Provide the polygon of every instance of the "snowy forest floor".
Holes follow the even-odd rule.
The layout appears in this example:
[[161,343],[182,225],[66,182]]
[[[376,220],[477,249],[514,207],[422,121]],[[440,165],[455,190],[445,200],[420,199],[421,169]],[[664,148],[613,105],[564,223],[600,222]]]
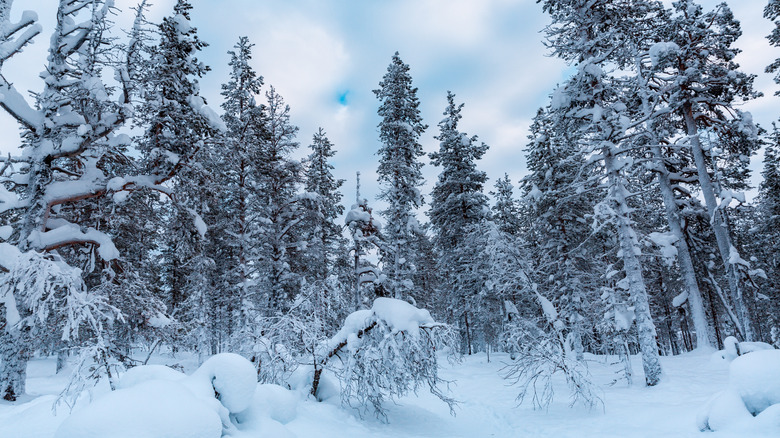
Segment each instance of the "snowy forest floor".
[[[518,389],[501,378],[501,368],[510,360],[506,354],[493,354],[489,363],[484,353],[468,357],[461,362],[452,365],[443,360],[442,377],[453,382],[450,393],[459,401],[455,417],[451,416],[446,405],[426,391],[387,405],[387,423],[377,420],[371,412],[361,418],[356,411],[340,407],[336,400],[320,403],[310,400],[296,402],[294,418],[286,424],[286,429],[298,437],[391,437],[395,438],[416,437],[685,437],[716,438],[745,436],[737,432],[700,432],[696,426],[696,415],[710,396],[726,387],[728,382],[728,365],[710,360],[713,353],[699,351],[678,356],[661,358],[665,374],[661,384],[649,389],[642,384],[641,361],[638,356],[632,357],[636,383],[630,388],[622,382],[609,386],[616,375],[614,369],[603,356],[589,356],[589,368],[595,382],[601,386],[604,408],[589,409],[581,406],[568,407],[568,392],[562,380],[556,381],[555,400],[548,410],[534,410],[529,400],[519,406],[516,400]],[[0,438],[52,438],[58,426],[68,414],[68,406],[60,405],[55,416],[52,412],[52,403],[66,383],[67,373],[54,374],[55,359],[39,359],[31,362],[28,371],[28,397],[14,404],[0,401]],[[196,366],[194,361],[157,355],[155,363],[180,363],[188,372]],[[99,386],[96,393],[107,390]]]

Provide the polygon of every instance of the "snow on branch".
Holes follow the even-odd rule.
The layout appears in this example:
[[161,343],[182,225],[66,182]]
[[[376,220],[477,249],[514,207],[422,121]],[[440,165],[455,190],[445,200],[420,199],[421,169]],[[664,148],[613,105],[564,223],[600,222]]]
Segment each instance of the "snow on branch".
[[[8,15],[10,12],[12,1],[7,1],[0,17],[0,65],[15,54],[21,52],[24,46],[31,42],[34,37],[41,33],[42,29],[41,25],[37,23],[38,19],[37,14],[32,11],[24,11],[20,20],[18,23],[10,23]],[[14,35],[23,30],[22,34],[14,39]]]
[[61,339],[67,341],[82,338],[81,330],[87,330],[92,335],[103,333],[106,324],[121,317],[119,311],[107,303],[106,298],[88,292],[83,280],[81,270],[70,266],[57,256],[34,251],[20,252],[13,246],[3,243],[0,247],[0,256],[3,262],[11,261],[9,269],[0,288],[0,297],[6,305],[6,312],[13,308],[12,313],[7,313],[8,323],[7,330],[21,330],[25,327],[37,327],[41,330],[46,330],[48,322],[52,318],[65,321],[60,335]]
[[76,224],[68,223],[63,220],[51,220],[58,225],[56,228],[46,231],[35,230],[31,232],[28,241],[31,247],[42,250],[49,251],[69,245],[82,244],[96,244],[98,253],[102,259],[108,261],[113,260],[119,257],[119,252],[108,235],[91,227],[84,231]]
[[[321,374],[324,368],[329,367],[340,380],[342,385],[342,403],[349,406],[354,402],[365,408],[372,405],[377,416],[384,417],[383,403],[387,398],[391,400],[417,390],[424,385],[436,396],[453,408],[455,401],[444,393],[438,386],[442,381],[438,376],[437,347],[453,346],[455,337],[447,325],[435,322],[427,310],[419,309],[404,301],[388,298],[377,298],[371,309],[355,311],[347,317],[341,330],[321,346],[321,358],[316,364],[311,393],[316,394]],[[338,366],[333,366],[331,360],[334,356],[342,360]]]
[[33,109],[16,89],[0,75],[0,105],[9,115],[15,119],[26,128],[36,132],[43,122],[43,117],[41,113]]

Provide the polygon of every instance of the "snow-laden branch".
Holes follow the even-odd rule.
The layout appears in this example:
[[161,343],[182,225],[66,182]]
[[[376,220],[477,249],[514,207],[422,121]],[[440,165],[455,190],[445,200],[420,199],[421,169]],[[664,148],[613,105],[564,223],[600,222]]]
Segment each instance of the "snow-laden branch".
[[56,222],[57,227],[47,231],[33,230],[28,238],[28,242],[31,247],[41,250],[49,251],[66,246],[80,244],[93,244],[97,246],[98,253],[102,259],[108,261],[113,260],[119,257],[119,252],[109,236],[102,232],[90,227],[83,232],[79,226],[60,219],[61,220],[50,220],[49,223]]
[[[38,19],[37,14],[31,11],[24,11],[20,21],[14,24],[7,21],[7,17],[0,17],[3,21],[0,25],[1,32],[0,37],[0,65],[15,54],[21,52],[24,46],[31,42],[34,37],[41,33],[42,29],[41,25],[37,23]],[[24,29],[24,32],[16,38],[12,39],[15,34]],[[5,6],[10,10],[10,5]]]
[[16,90],[14,86],[7,82],[4,77],[0,76],[0,105],[9,115],[15,119],[26,128],[32,131],[37,131],[43,123],[43,117],[41,113],[35,110],[30,106],[22,95]]
[[3,213],[15,209],[26,207],[29,203],[25,200],[21,200],[16,194],[8,190],[0,183],[0,213]]
[[[383,416],[382,402],[387,398],[402,396],[410,391],[416,391],[421,384],[426,384],[431,392],[452,408],[454,400],[446,396],[438,387],[439,382],[436,349],[440,342],[434,329],[440,328],[447,332],[448,326],[435,322],[427,310],[419,309],[404,301],[388,298],[377,298],[371,309],[355,311],[347,317],[342,328],[330,339],[320,345],[318,355],[320,359],[315,362],[314,376],[311,393],[316,395],[322,372],[325,367],[331,368],[342,381],[342,401],[348,405],[354,398],[364,407],[373,406],[377,415]],[[341,360],[340,366],[334,368],[329,360],[338,356]]]

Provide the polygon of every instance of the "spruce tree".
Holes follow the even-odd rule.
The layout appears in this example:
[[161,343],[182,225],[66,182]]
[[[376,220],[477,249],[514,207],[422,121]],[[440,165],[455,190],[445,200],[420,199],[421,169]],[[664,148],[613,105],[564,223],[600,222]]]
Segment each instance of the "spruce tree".
[[780,345],[780,129],[774,124],[771,136],[764,150],[764,165],[762,173],[763,179],[759,187],[758,208],[758,227],[751,234],[758,236],[757,249],[760,249],[761,265],[765,267],[768,288],[763,291],[765,296],[769,298],[769,309],[770,321],[767,321],[769,326],[771,339],[775,346]]
[[313,136],[310,146],[311,152],[304,163],[305,167],[303,178],[305,192],[311,197],[303,199],[304,215],[302,236],[308,243],[304,254],[305,262],[304,273],[311,287],[313,311],[319,314],[319,320],[323,322],[327,329],[336,329],[335,325],[344,317],[341,304],[350,301],[351,282],[339,275],[343,271],[338,268],[348,265],[347,254],[343,251],[346,243],[342,235],[342,227],[335,222],[344,212],[344,207],[341,203],[342,195],[339,191],[345,180],[335,178],[331,172],[334,168],[330,161],[335,154],[334,146],[327,137],[324,129],[320,128]]
[[298,186],[301,182],[302,170],[301,163],[289,156],[300,146],[295,139],[299,128],[290,122],[290,108],[272,86],[266,93],[267,123],[268,138],[260,144],[260,159],[257,187],[259,194],[260,209],[255,220],[259,230],[258,273],[260,278],[259,283],[265,297],[264,305],[270,314],[276,314],[289,308],[300,285],[304,268],[300,250],[305,247],[304,240],[301,234],[301,223],[303,219],[302,207],[298,193]]
[[520,231],[520,212],[517,199],[514,198],[514,188],[508,174],[505,173],[503,178],[499,178],[494,185],[494,191],[489,192],[494,200],[494,204],[491,208],[491,213],[493,220],[503,232],[513,235],[517,235]]
[[204,229],[200,225],[204,222],[199,214],[207,209],[206,196],[213,181],[206,171],[213,161],[212,142],[225,126],[199,94],[198,79],[210,69],[195,57],[207,44],[199,39],[196,28],[190,25],[190,11],[193,7],[188,0],[178,0],[174,6],[172,15],[165,17],[158,26],[159,42],[155,45],[147,45],[140,76],[141,102],[135,117],[136,125],[145,131],[135,142],[141,153],[145,170],[157,186],[164,185],[169,204],[162,207],[166,212],[163,225],[161,261],[167,272],[164,278],[169,310],[174,311],[187,299],[187,291],[198,287],[188,280],[190,274],[197,275],[191,261],[202,254]]
[[255,99],[261,92],[263,78],[256,73],[250,64],[253,46],[247,37],[240,37],[233,50],[229,51],[231,68],[228,82],[222,85],[224,119],[227,129],[216,172],[219,179],[218,191],[221,197],[221,205],[215,219],[212,238],[220,248],[220,255],[216,261],[223,296],[231,302],[233,316],[231,324],[238,340],[256,316],[261,300],[253,279],[256,273],[255,261],[258,257],[259,244],[258,227],[255,220],[261,208],[257,187],[262,180],[264,158],[262,144],[268,140],[267,116],[265,106],[257,103]]
[[343,238],[340,226],[335,222],[344,212],[344,208],[341,204],[342,196],[338,189],[344,184],[344,179],[336,179],[332,173],[333,166],[329,160],[336,154],[332,144],[323,129],[319,128],[313,136],[312,142],[309,147],[311,151],[305,162],[305,169],[303,178],[305,191],[316,196],[311,200],[313,205],[309,211],[306,225],[309,229],[310,235],[307,239],[311,242],[306,251],[312,262],[307,270],[311,278],[316,281],[323,282],[327,279],[335,262],[336,251]]
[[419,159],[424,153],[418,139],[428,126],[422,123],[416,87],[413,87],[409,68],[396,51],[378,89],[373,90],[380,103],[378,114],[382,119],[378,126],[382,145],[377,152],[379,156],[378,179],[381,185],[379,199],[387,202],[387,208],[381,212],[386,221],[381,259],[386,280],[384,285],[390,296],[401,298],[412,296],[415,289],[412,278],[415,272],[415,256],[410,245],[415,239],[415,234],[421,231],[414,211],[424,203],[419,188],[423,182],[421,170],[423,164]]
[[584,158],[582,149],[571,133],[576,133],[576,129],[560,129],[555,126],[566,126],[566,121],[554,120],[554,111],[549,107],[538,111],[531,126],[530,142],[526,147],[526,162],[531,173],[520,181],[522,200],[519,208],[520,226],[526,251],[535,264],[529,275],[545,296],[557,305],[562,317],[560,321],[566,323],[565,333],[571,336],[578,361],[583,359],[583,341],[586,331],[587,305],[598,301],[608,263],[603,258],[601,246],[609,236],[602,230],[593,230],[588,220],[600,198],[605,196],[604,190],[599,187],[600,170],[594,166],[583,168]]
[[463,104],[456,104],[452,92],[447,93],[447,106],[444,112],[445,117],[439,124],[440,133],[435,137],[440,142],[439,151],[429,154],[433,165],[442,168],[433,190],[429,215],[435,236],[434,243],[438,256],[438,271],[446,277],[441,284],[448,295],[447,303],[453,318],[460,326],[465,345],[470,344],[471,334],[469,330],[469,314],[481,289],[470,276],[479,275],[478,270],[473,269],[467,257],[463,257],[466,237],[473,227],[487,217],[489,211],[486,197],[482,191],[487,178],[484,172],[477,170],[476,163],[489,148],[483,143],[479,143],[476,136],[469,137],[458,129]]

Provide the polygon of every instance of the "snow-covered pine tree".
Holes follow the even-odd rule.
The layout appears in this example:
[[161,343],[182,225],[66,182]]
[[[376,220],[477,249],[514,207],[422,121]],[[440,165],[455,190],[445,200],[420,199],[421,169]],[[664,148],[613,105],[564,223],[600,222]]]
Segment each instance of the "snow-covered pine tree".
[[[114,346],[108,336],[109,321],[119,318],[116,307],[105,307],[107,285],[121,289],[122,271],[116,246],[106,228],[100,209],[110,204],[111,195],[148,182],[123,174],[130,159],[124,155],[129,138],[115,133],[124,124],[132,109],[129,98],[133,85],[129,79],[134,66],[115,61],[124,58],[107,34],[109,12],[114,2],[94,0],[61,0],[57,7],[57,21],[51,40],[46,70],[42,73],[43,90],[35,95],[35,105],[30,105],[17,89],[2,75],[0,82],[0,106],[19,123],[23,130],[22,156],[5,160],[0,177],[0,213],[5,212],[12,221],[4,227],[4,269],[9,274],[4,280],[3,342],[0,377],[1,396],[11,400],[24,392],[24,369],[28,358],[37,349],[50,351],[72,346],[95,356],[98,363],[106,364]],[[5,1],[0,9],[2,57],[0,65],[4,65],[40,32],[35,12],[24,12],[19,23],[10,23],[11,1]],[[103,68],[114,67],[121,90],[118,99],[113,95],[116,89],[103,84]],[[153,317],[159,309],[153,301],[146,303]],[[8,322],[11,313],[17,316],[12,324]],[[82,324],[86,330],[78,337]]]
[[661,374],[655,329],[650,312],[637,237],[630,215],[629,194],[625,172],[633,163],[623,149],[627,131],[631,127],[626,113],[628,97],[622,94],[626,86],[622,80],[607,73],[611,65],[624,66],[626,58],[621,56],[622,41],[621,28],[610,26],[615,22],[624,22],[644,16],[646,4],[620,0],[549,0],[543,2],[543,7],[553,20],[546,30],[548,43],[556,55],[576,65],[577,69],[573,76],[555,92],[552,108],[559,119],[573,121],[578,130],[579,142],[585,155],[592,157],[591,163],[602,162],[608,189],[606,198],[596,206],[595,216],[598,220],[611,222],[614,226],[619,244],[618,256],[622,259],[625,282],[634,306],[645,375],[645,381],[648,386],[655,386],[660,380]]
[[162,225],[160,262],[165,272],[163,276],[170,311],[175,312],[187,298],[187,291],[199,288],[187,278],[196,268],[190,262],[203,253],[203,239],[207,226],[198,212],[205,212],[206,194],[212,193],[208,162],[212,161],[209,142],[224,129],[224,124],[199,94],[198,79],[210,69],[195,57],[207,44],[198,37],[196,28],[191,26],[190,19],[191,3],[186,0],[177,0],[172,15],[165,17],[156,30],[159,37],[157,44],[143,44],[144,54],[138,61],[141,65],[138,108],[134,121],[144,132],[135,141],[141,154],[144,169],[157,186],[165,184],[163,192],[168,195],[162,208],[164,212]]
[[306,221],[311,234],[307,252],[312,262],[306,271],[312,280],[322,282],[327,279],[335,262],[336,251],[342,238],[341,227],[334,222],[344,213],[344,208],[341,204],[342,196],[338,189],[344,184],[344,179],[336,179],[332,173],[333,166],[329,160],[336,154],[332,144],[323,129],[319,128],[313,136],[312,142],[309,147],[311,152],[305,161],[304,182],[305,191],[316,196],[310,209],[311,216]]
[[[780,131],[774,124],[770,139],[765,148],[764,157],[763,181],[759,189],[759,206],[761,217],[766,225],[764,231],[772,230],[774,235],[767,236],[766,242],[770,244],[768,253],[765,257],[764,263],[769,269],[770,282],[773,286],[773,301],[771,306],[774,310],[772,315],[780,315],[780,272],[780,249],[778,231],[780,227]],[[764,17],[774,22],[775,26],[771,34],[766,37],[773,46],[780,46],[780,0],[769,0],[767,5],[764,9]],[[776,316],[772,322],[771,339],[775,346],[780,348],[780,316]],[[766,73],[775,73],[775,82],[780,84],[780,57],[766,67]],[[780,95],[777,91],[775,95]]]
[[220,256],[215,260],[219,274],[219,281],[222,298],[231,302],[233,314],[227,328],[238,343],[245,342],[242,333],[249,331],[261,304],[261,297],[254,279],[259,248],[259,226],[255,221],[262,208],[257,190],[262,181],[264,157],[262,144],[268,140],[267,116],[264,105],[258,104],[255,99],[261,92],[263,78],[256,73],[250,64],[253,46],[247,37],[240,37],[233,50],[228,52],[230,56],[229,65],[231,69],[228,82],[222,85],[222,95],[225,100],[222,104],[223,116],[227,129],[216,172],[220,181],[218,190],[222,198],[222,205],[216,215],[212,238],[219,247]]
[[[708,213],[728,282],[731,302],[737,315],[737,328],[745,339],[753,340],[754,336],[747,300],[746,264],[735,247],[726,209],[733,196],[726,178],[734,175],[733,169],[726,172],[719,168],[719,162],[730,156],[736,158],[737,169],[744,167],[745,162],[758,146],[757,131],[749,115],[737,109],[736,104],[758,96],[752,87],[754,76],[740,72],[733,58],[741,51],[732,45],[741,34],[739,23],[725,4],[718,5],[713,11],[704,13],[702,7],[691,0],[681,0],[674,3],[671,17],[653,29],[657,41],[664,44],[664,55],[672,60],[659,69],[653,79],[655,88],[663,90],[663,99],[678,118],[678,126],[692,155],[700,190]],[[715,143],[706,140],[705,134],[715,136]]]
[[421,170],[423,164],[419,159],[424,153],[418,139],[428,126],[422,123],[416,87],[413,87],[408,65],[404,63],[396,51],[378,89],[373,91],[380,102],[378,114],[382,119],[378,126],[382,145],[377,152],[379,156],[378,179],[382,187],[378,198],[387,203],[387,208],[381,212],[385,219],[384,244],[380,251],[383,271],[386,277],[384,286],[390,296],[404,299],[414,295],[415,287],[412,280],[415,269],[415,255],[411,249],[410,243],[415,240],[414,234],[421,231],[414,211],[424,203],[419,188],[423,181]]
[[[526,318],[535,307],[535,301],[529,293],[531,286],[528,274],[531,268],[524,252],[526,246],[520,236],[511,234],[501,230],[500,225],[485,217],[481,221],[467,226],[462,243],[454,249],[451,258],[455,267],[461,269],[453,274],[457,275],[455,283],[471,293],[463,297],[468,310],[468,324],[467,331],[461,330],[461,351],[466,352],[485,350],[489,354],[491,349],[500,350],[516,346],[509,342],[510,320],[515,321]],[[515,313],[510,317],[509,312]]]
[[509,175],[505,173],[503,177],[495,181],[494,188],[490,193],[494,200],[494,204],[491,208],[491,213],[492,219],[500,228],[504,232],[513,235],[517,235],[520,231],[520,211],[517,199],[514,198],[514,187],[511,182]]
[[[590,228],[588,218],[599,199],[604,197],[604,190],[598,186],[599,176],[595,167],[581,169],[585,160],[580,147],[567,129],[555,128],[550,108],[538,110],[531,127],[530,141],[526,148],[526,161],[530,173],[519,182],[523,196],[519,207],[520,229],[527,254],[535,263],[529,275],[547,297],[558,305],[561,315],[560,322],[566,324],[565,333],[571,337],[578,360],[582,360],[588,313],[586,307],[595,303],[604,284],[605,258],[603,248],[608,233]],[[559,127],[564,121],[557,121]]]
[[[657,179],[665,210],[666,220],[676,253],[676,257],[685,288],[685,295],[690,308],[696,334],[696,348],[713,345],[714,338],[706,319],[706,315],[702,295],[698,283],[690,250],[687,244],[683,230],[683,221],[681,215],[681,208],[678,201],[679,196],[675,191],[675,186],[682,178],[681,174],[675,172],[661,147],[663,143],[669,144],[669,139],[661,138],[659,126],[663,125],[661,121],[654,120],[654,112],[658,110],[659,103],[654,95],[644,72],[646,68],[643,64],[641,59],[650,49],[638,47],[637,62],[638,95],[642,104],[641,114],[646,118],[645,127],[645,135],[638,138],[638,143],[646,146],[650,151],[653,161],[648,167],[656,173]],[[663,15],[658,18],[663,19]]]
[[303,271],[303,259],[298,251],[304,247],[300,227],[304,217],[302,209],[301,198],[297,193],[298,186],[301,182],[302,168],[300,162],[291,158],[290,154],[300,146],[295,140],[298,128],[290,123],[290,108],[272,86],[266,94],[268,138],[260,144],[262,161],[260,165],[257,187],[260,200],[260,210],[255,220],[259,228],[259,241],[260,249],[258,256],[259,283],[262,291],[266,294],[264,305],[270,315],[289,309],[300,284]]
[[[439,124],[440,133],[435,137],[440,143],[439,150],[430,154],[433,165],[442,168],[432,192],[429,215],[434,233],[434,243],[438,256],[438,271],[446,277],[442,282],[443,288],[448,297],[443,300],[447,304],[452,320],[458,324],[462,333],[463,345],[470,347],[469,318],[474,325],[474,315],[469,315],[474,303],[473,299],[481,291],[473,289],[474,281],[465,277],[481,274],[469,264],[469,259],[463,257],[465,239],[470,228],[485,219],[489,213],[487,198],[483,193],[483,187],[487,179],[485,172],[477,170],[476,163],[484,154],[489,147],[483,143],[479,143],[476,136],[470,137],[458,129],[463,104],[455,104],[454,93],[448,92],[444,119]],[[472,353],[472,348],[467,348],[463,350]]]
[[373,210],[369,205],[367,199],[360,197],[360,172],[356,172],[356,202],[347,213],[345,223],[351,237],[352,269],[352,286],[353,290],[351,303],[353,311],[360,310],[366,302],[371,302],[374,297],[385,295],[381,291],[381,284],[377,284],[380,274],[379,268],[367,258],[370,251],[382,246],[381,224],[373,215]]
[[769,298],[770,318],[768,324],[772,341],[775,346],[780,346],[780,128],[773,124],[773,129],[768,143],[765,144],[764,155],[763,180],[759,188],[757,230],[751,230],[754,235],[759,236],[757,247],[761,249],[761,264],[764,268],[767,279],[768,290],[761,291]]
[[342,235],[342,227],[335,222],[344,212],[344,207],[341,203],[342,195],[339,191],[345,180],[335,178],[331,172],[334,168],[330,160],[335,154],[334,146],[327,137],[324,129],[320,128],[313,136],[310,146],[311,152],[304,163],[305,167],[303,178],[305,192],[312,195],[311,199],[304,199],[305,213],[306,218],[303,224],[303,234],[308,244],[303,256],[306,260],[305,273],[312,290],[315,311],[321,314],[321,319],[334,326],[344,316],[342,302],[347,303],[351,301],[351,283],[341,284],[336,267],[340,260],[348,256],[340,250],[345,247],[345,240]]
[[[776,0],[768,0],[767,4],[764,8],[763,17],[774,22],[775,27],[767,38],[772,46],[780,46],[780,1]],[[776,83],[780,83],[780,58],[778,58],[765,68],[766,73],[776,73],[774,79]],[[774,94],[780,95],[780,90]]]

